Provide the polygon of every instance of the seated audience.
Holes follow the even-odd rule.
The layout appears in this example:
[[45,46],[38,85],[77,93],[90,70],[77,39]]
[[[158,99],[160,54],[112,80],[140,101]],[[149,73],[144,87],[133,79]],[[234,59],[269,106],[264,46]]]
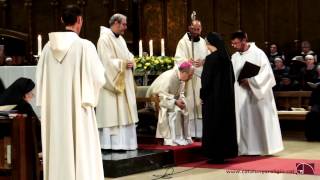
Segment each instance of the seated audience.
[[273,90],[276,91],[299,91],[301,88],[299,84],[296,80],[294,80],[288,75],[282,77],[280,82],[275,85],[277,86],[274,86]]
[[294,57],[291,60],[289,64],[290,64],[291,74],[293,76],[297,76],[296,79],[297,80],[301,83],[302,83],[302,79],[301,72],[306,65],[305,60],[307,55],[312,55],[314,58],[314,62],[317,62],[317,56],[315,52],[311,50],[311,45],[309,41],[302,41],[301,44],[301,51],[296,53]]
[[309,105],[311,106],[311,109],[309,113],[307,114],[306,119],[305,135],[307,140],[310,141],[320,141],[320,85],[319,85],[314,89],[313,90],[310,99]]
[[315,63],[315,59],[313,55],[306,55],[305,58],[306,67],[302,68],[301,73],[301,82],[303,90],[312,90],[308,84],[306,83],[309,82],[315,82],[317,79],[317,72],[316,68],[317,68]]
[[303,68],[305,68],[306,64],[302,56],[294,56],[296,57],[292,58],[289,65],[290,69],[290,75],[292,79],[293,77],[293,79],[298,81],[299,82],[303,81],[302,80],[302,75],[301,73]]
[[278,45],[275,43],[271,43],[269,48],[269,52],[267,53],[269,61],[273,68],[275,64],[275,62],[274,61],[276,57],[281,57],[284,61],[285,59],[285,58],[282,52],[281,54],[278,50]]
[[313,55],[315,60],[316,63],[317,61],[317,56],[315,52],[311,49],[311,45],[309,41],[302,41],[301,46],[301,54],[304,58],[306,55]]
[[275,57],[274,62],[274,66],[273,70],[274,74],[277,84],[280,83],[282,77],[285,76],[289,75],[289,71],[291,69],[285,65],[284,62],[283,58],[279,56],[277,57]]

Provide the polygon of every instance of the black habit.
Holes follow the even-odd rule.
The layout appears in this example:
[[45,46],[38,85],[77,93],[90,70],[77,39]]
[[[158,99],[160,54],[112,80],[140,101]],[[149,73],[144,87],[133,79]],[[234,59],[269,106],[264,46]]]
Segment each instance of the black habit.
[[5,87],[1,79],[0,80],[0,96],[2,94],[5,89]]
[[[35,131],[37,140],[38,141],[33,143],[37,143],[37,149],[40,153],[41,151],[41,126],[40,122],[31,105],[31,104],[24,99],[25,95],[34,89],[35,85],[35,84],[31,79],[25,78],[21,77],[23,78],[19,78],[14,82],[6,89],[3,92],[0,96],[0,105],[17,105],[14,109],[15,111],[16,109],[18,113],[25,114],[28,116],[30,120],[27,127],[29,127],[30,124],[35,126]],[[33,135],[30,129],[26,129],[27,134],[29,134],[31,138]]]
[[216,47],[218,49],[206,57],[201,78],[202,87],[200,91],[200,96],[203,103],[202,107],[203,119],[203,127],[202,146],[204,155],[214,162],[222,162],[226,159],[235,157],[238,155],[238,151],[236,131],[236,124],[234,90],[234,84],[235,82],[234,73],[230,57],[225,48],[224,42],[219,34],[215,33],[209,33],[207,37],[208,43]]
[[0,96],[0,105],[18,105],[13,109],[18,111],[18,113],[26,114],[30,117],[37,117],[32,107],[28,102],[24,100],[24,96],[33,89],[34,89],[35,85],[33,81],[31,79],[25,78],[19,78],[6,89],[3,92]]

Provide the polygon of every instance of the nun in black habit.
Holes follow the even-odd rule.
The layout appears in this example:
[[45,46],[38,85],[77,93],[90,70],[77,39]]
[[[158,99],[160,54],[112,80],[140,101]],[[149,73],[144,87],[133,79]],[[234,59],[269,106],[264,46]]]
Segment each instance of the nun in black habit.
[[3,92],[0,96],[0,105],[18,105],[13,109],[18,111],[18,113],[25,114],[26,114],[30,117],[37,117],[30,103],[31,100],[33,95],[32,91],[35,87],[35,83],[30,79],[26,78],[19,78],[6,89]]
[[30,124],[33,124],[35,128],[35,132],[36,140],[38,142],[34,142],[38,146],[35,146],[40,153],[41,151],[41,124],[30,103],[33,97],[33,92],[31,91],[35,88],[35,83],[30,79],[21,77],[23,78],[19,78],[14,82],[6,89],[3,92],[0,96],[0,105],[15,105],[17,106],[13,109],[18,111],[16,113],[25,114],[28,116],[30,120],[27,126],[26,132],[31,136],[32,133],[28,127],[30,127]]
[[[33,92],[31,91],[35,88],[35,83],[30,79],[21,77],[23,78],[19,78],[14,82],[6,89],[4,91],[0,96],[0,105],[15,105],[17,106],[13,109],[18,111],[16,113],[25,114],[29,117],[25,127],[26,136],[27,142],[31,142],[33,145],[31,151],[27,154],[34,157],[34,151],[38,152],[42,152],[41,139],[41,124],[30,103],[33,97]],[[38,162],[37,163],[37,158],[31,158],[33,159],[28,163],[32,164],[32,167],[36,167]],[[31,176],[35,177],[35,171],[32,171],[33,175]]]
[[208,163],[224,163],[226,159],[235,158],[238,154],[238,148],[237,141],[235,109],[234,84],[235,80],[234,77],[234,73],[230,57],[225,47],[224,41],[218,33],[212,32],[207,35],[207,45],[208,49],[211,53],[206,57],[201,78],[201,83],[202,87],[200,91],[200,97],[203,103],[202,107],[203,119],[203,125],[202,148],[205,156],[209,158]]
[[4,85],[0,77],[0,96],[2,94],[5,89]]

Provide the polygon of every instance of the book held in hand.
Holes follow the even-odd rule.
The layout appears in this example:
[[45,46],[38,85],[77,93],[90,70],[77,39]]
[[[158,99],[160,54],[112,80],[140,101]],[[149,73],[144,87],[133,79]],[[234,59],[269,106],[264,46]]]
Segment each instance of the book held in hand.
[[291,65],[300,66],[305,66],[305,62],[303,56],[296,56],[292,58],[290,62]]
[[16,107],[16,105],[4,105],[0,106],[0,111],[9,111]]
[[292,61],[300,61],[304,62],[304,60],[303,56],[296,56],[292,58]]
[[14,110],[12,109],[16,107],[16,105],[3,105],[1,106],[0,107],[0,116],[4,116],[8,117],[9,115],[10,114],[18,112],[16,111],[18,110]]
[[315,89],[316,88],[320,85],[320,82],[316,83],[308,82],[307,83],[310,87]]
[[238,77],[238,80],[236,80],[240,83],[241,80],[248,78],[250,78],[257,75],[259,72],[260,68],[261,67],[254,64],[247,61],[246,61]]

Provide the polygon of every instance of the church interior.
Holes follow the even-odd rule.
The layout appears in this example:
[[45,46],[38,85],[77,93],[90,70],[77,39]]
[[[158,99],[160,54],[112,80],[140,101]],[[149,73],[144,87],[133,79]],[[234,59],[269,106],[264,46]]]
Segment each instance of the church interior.
[[[263,180],[302,179],[311,180],[320,178],[320,115],[318,110],[314,124],[307,124],[306,118],[311,111],[310,101],[314,102],[320,99],[311,99],[312,91],[320,88],[320,53],[320,15],[318,11],[320,7],[320,0],[201,0],[94,0],[0,0],[0,79],[6,89],[18,78],[25,77],[35,81],[36,69],[42,49],[49,39],[48,32],[65,31],[60,19],[60,12],[65,5],[74,4],[79,6],[83,15],[83,24],[79,36],[97,45],[100,34],[100,26],[109,27],[109,18],[117,12],[127,16],[127,28],[123,36],[130,51],[134,56],[137,67],[134,71],[136,102],[139,121],[136,125],[138,150],[120,151],[101,150],[102,155],[105,179],[131,180],[136,179],[227,179],[259,179]],[[276,83],[273,90],[284,147],[283,151],[270,155],[240,156],[223,164],[207,164],[201,149],[201,138],[195,138],[193,144],[182,146],[162,146],[163,141],[155,137],[159,111],[159,99],[154,97],[146,97],[146,93],[151,84],[161,73],[174,67],[174,60],[178,42],[184,36],[192,22],[191,15],[196,11],[196,19],[200,21],[202,28],[201,37],[205,38],[209,32],[218,32],[222,37],[230,55],[236,52],[231,43],[231,34],[236,31],[245,31],[249,42],[254,42],[267,56],[274,74]],[[37,139],[37,121],[24,116],[10,117],[4,109],[0,109],[0,180],[21,180],[43,180],[42,157]],[[36,114],[40,117],[40,108],[35,106],[35,97],[31,103]],[[306,129],[313,131],[314,138],[306,137]],[[155,104],[155,110],[151,110],[147,107],[149,102]],[[159,62],[164,62],[165,66],[158,66]]]

